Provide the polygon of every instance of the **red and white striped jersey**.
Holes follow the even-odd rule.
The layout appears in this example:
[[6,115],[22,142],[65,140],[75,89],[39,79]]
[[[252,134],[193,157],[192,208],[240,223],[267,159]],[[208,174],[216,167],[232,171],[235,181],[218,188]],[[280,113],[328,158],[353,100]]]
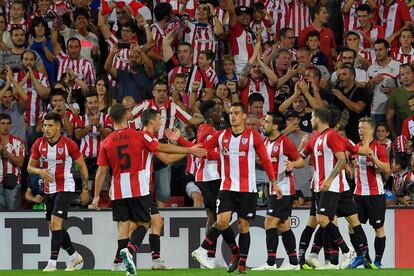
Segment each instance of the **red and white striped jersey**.
[[242,26],[238,20],[234,27],[229,24],[229,31],[231,47],[235,63],[235,68],[236,74],[240,74],[244,66],[248,61],[253,54],[253,50],[254,46],[253,45],[254,41],[251,33],[245,30]]
[[197,64],[198,58],[201,51],[206,50],[210,50],[215,52],[216,48],[217,41],[215,37],[214,27],[212,24],[202,23],[197,22],[192,24],[190,21],[184,29],[185,38],[184,36],[185,42],[190,43],[193,47],[193,64]]
[[210,68],[206,71],[205,72],[209,81],[213,87],[214,86],[218,83],[218,78],[216,72],[213,67],[208,67]]
[[[293,174],[292,172],[287,172],[285,162],[289,160],[289,161],[293,161],[297,160],[300,156],[294,144],[289,138],[282,134],[280,134],[276,139],[272,141],[268,138],[264,139],[264,144],[266,148],[267,153],[272,163],[275,173],[277,183],[283,194],[284,195],[292,195],[296,194],[296,192]],[[269,185],[269,194],[274,195],[276,194],[274,190],[272,185]]]
[[270,181],[275,180],[275,176],[272,164],[267,154],[260,134],[256,131],[250,129],[246,129],[241,133],[237,135],[233,135],[231,128],[218,132],[210,139],[202,144],[208,151],[218,147],[220,152],[221,172],[221,185],[220,190],[227,191],[244,192],[257,193],[255,170],[256,166],[255,160],[257,155],[262,163]]
[[[129,69],[129,63],[130,49],[119,49],[114,56],[112,66],[114,69],[119,70],[128,71]],[[106,41],[108,45],[109,49],[113,48],[119,41],[117,37],[113,34],[112,34],[110,38],[106,40]],[[108,80],[109,80],[112,87],[115,87],[116,83],[116,82],[109,73],[108,76]]]
[[152,154],[149,153],[155,151],[159,143],[157,139],[148,132],[137,131],[129,128],[125,129],[117,130],[113,132],[102,141],[97,162],[99,166],[110,166],[112,170],[111,183],[111,191],[110,196],[112,200],[115,200],[128,198],[145,196],[150,193],[150,187],[152,163]]
[[311,24],[311,15],[310,10],[306,3],[305,4],[305,0],[291,0],[290,7],[290,22],[289,27],[293,29],[295,36],[298,37],[300,32]]
[[[377,195],[384,194],[384,184],[382,178],[381,171],[370,158],[360,155],[351,155],[350,158],[356,160],[356,176],[355,174],[356,181],[356,185],[354,193],[356,195]],[[370,148],[373,152],[375,157],[377,158],[382,162],[388,163],[388,159],[387,152],[384,146],[376,140],[370,143]],[[361,141],[358,145],[362,146]]]
[[[87,135],[86,135],[81,139],[80,150],[82,154],[86,157],[90,158],[97,157],[99,152],[100,144],[103,139],[97,127],[96,126],[92,126]],[[88,114],[81,116],[76,116],[74,127],[75,129],[79,128],[83,128],[89,124],[89,118]],[[104,128],[108,128],[113,129],[112,120],[111,122],[110,116],[102,112],[101,112],[99,116],[99,122]]]
[[[63,74],[67,72],[71,68],[77,76],[84,81],[85,81],[88,86],[94,86],[96,78],[94,68],[92,64],[87,59],[81,58],[77,60],[72,59],[66,54],[62,51],[57,57],[58,65],[58,74],[57,78],[58,80],[62,79]],[[81,89],[76,83],[72,89]]]
[[[179,14],[179,11],[182,4],[182,1],[174,0],[156,0],[154,1],[155,3],[153,4],[163,3],[167,3],[171,4],[173,13],[178,14]],[[198,1],[190,0],[187,3],[186,7],[185,12],[189,14],[191,18],[194,18],[195,17],[196,9],[198,5]]]
[[376,60],[376,58],[375,51],[373,50],[365,49],[361,49],[360,47],[359,52],[359,54],[371,63]]
[[263,28],[263,31],[261,36],[262,38],[262,43],[268,42],[269,41],[273,41],[273,39],[274,30],[272,30],[273,33],[270,33],[266,30],[271,27],[273,27],[272,26],[268,20],[265,19],[259,22],[252,21],[250,24],[250,28],[251,30],[254,34],[257,37],[259,30],[259,29]]
[[272,18],[274,22],[274,24],[272,28],[274,34],[278,34],[282,28],[288,27],[290,23],[290,8],[289,4],[290,4],[292,0],[268,0],[264,4],[267,12]]
[[246,86],[242,89],[241,94],[241,100],[245,107],[248,108],[248,98],[251,94],[256,93],[257,93],[261,94],[264,98],[265,99],[263,107],[263,115],[265,115],[269,112],[273,112],[274,110],[274,98],[275,90],[270,85],[267,78],[265,78],[261,80],[253,80],[253,79],[249,77]]
[[166,28],[161,27],[156,21],[155,23],[151,25],[151,31],[153,36],[154,46],[152,50],[156,53],[161,55],[162,45],[163,40],[169,32],[171,29],[168,24],[166,27]]
[[71,12],[71,6],[69,2],[68,1],[64,1],[60,0],[62,1],[54,1],[50,8],[52,10],[56,13],[56,15],[60,17],[67,13]]
[[[344,32],[345,34],[352,30],[359,28],[359,23],[357,19],[357,14],[356,10],[359,5],[363,4],[367,4],[367,0],[355,0],[352,5],[350,10],[349,13],[346,13],[342,12],[342,16],[344,25]],[[348,1],[344,0],[341,0],[341,10],[345,4]]]
[[254,5],[252,4],[258,1],[252,0],[236,0],[235,3],[235,5],[236,7],[241,6],[251,7]]
[[404,196],[408,194],[408,186],[409,186],[413,185],[414,181],[414,174],[409,170],[407,169],[401,172],[399,172],[393,173],[392,178],[393,176],[393,185],[396,192],[396,196]]
[[[175,103],[169,100],[167,100],[163,106],[158,106],[153,99],[149,100],[145,100],[137,106],[135,106],[131,112],[134,118],[139,118],[146,109],[152,109],[157,110],[160,114],[160,128],[158,134],[158,139],[163,139],[165,136],[164,132],[167,129],[173,130],[176,125],[176,120],[178,119],[184,123],[184,124],[188,124],[191,117],[188,113],[183,110]],[[141,122],[138,122],[142,126],[138,126],[139,128],[143,127]]]
[[[36,126],[37,119],[41,113],[45,110],[44,102],[43,102],[38,94],[34,85],[30,78],[22,87],[26,93],[28,98],[27,101],[27,105],[25,113],[25,121],[31,126]],[[49,82],[46,75],[35,70],[32,71],[36,79],[38,79],[41,84],[46,87],[50,87]],[[21,70],[14,74],[14,79],[18,81],[19,83],[23,80],[25,76],[25,71]]]
[[187,154],[186,173],[189,175],[195,176],[197,171],[197,167],[199,166],[199,158],[190,154]]
[[[318,135],[313,137],[306,145],[301,154],[304,159],[309,155],[312,154],[313,165],[315,173],[314,174],[314,192],[320,192],[321,187],[325,180],[331,173],[336,164],[337,160],[334,153],[341,152],[345,152],[346,148],[340,135],[332,129],[327,129]],[[350,190],[345,175],[345,170],[342,170],[336,178],[332,182],[329,191],[338,193]]]
[[219,7],[216,8],[216,13],[219,21],[223,26],[224,28],[224,26],[229,24],[229,18],[227,10],[224,10]]
[[414,63],[414,49],[412,46],[409,54],[404,54],[401,48],[401,47],[399,48],[394,48],[391,53],[391,58],[396,61],[402,64],[409,63]]
[[[5,143],[5,148],[8,153],[13,155],[19,157],[25,156],[25,144],[23,140],[16,136],[10,135],[8,135],[8,141],[3,141],[0,137],[0,142],[1,144]],[[9,159],[5,159],[3,157],[0,163],[0,183],[4,183],[4,176],[7,174],[12,174],[18,177],[18,182],[20,185],[21,181],[21,169],[17,166],[12,163]]]
[[[385,34],[384,33],[384,29],[380,26],[373,26],[367,34],[367,35],[371,40],[371,41],[375,41],[378,39],[384,38]],[[373,43],[371,46],[371,42],[363,37],[360,33],[360,48],[363,49],[369,50],[373,49]],[[362,28],[357,28],[361,31],[363,31]]]
[[27,33],[29,29],[29,27],[26,20],[23,17],[20,22],[11,22],[12,18],[9,22],[6,27],[6,31],[9,32],[14,28],[19,27],[23,29],[25,33]]
[[405,137],[407,140],[411,140],[414,136],[414,116],[410,116],[404,120],[401,131],[401,135]]
[[[211,160],[205,157],[199,157],[198,160],[198,164],[196,172],[196,181],[200,182],[204,182],[216,180],[221,178],[219,171],[219,162],[216,160]],[[197,143],[201,143],[209,140],[217,133],[216,129],[212,126],[208,124],[203,124],[199,126],[197,137]]]
[[[377,5],[376,10],[374,14],[374,23],[379,21],[381,25],[384,29],[386,39],[391,38],[392,34],[398,32],[404,25],[406,21],[411,21],[411,18],[408,6],[402,1],[400,0],[395,0],[389,7],[385,7],[385,4],[381,5]],[[391,47],[398,47],[398,40],[396,37],[391,43]]]
[[31,149],[31,158],[39,162],[41,168],[46,169],[54,181],[50,183],[44,180],[44,194],[51,194],[61,192],[75,192],[75,182],[72,173],[72,168],[73,162],[83,157],[82,156],[76,143],[68,137],[61,135],[57,143],[50,145],[46,137],[41,137],[36,140]]
[[178,66],[174,67],[168,74],[168,81],[169,87],[172,87],[174,77],[179,73],[183,73],[186,77],[186,86],[185,90],[188,94],[191,90],[191,86],[194,81],[199,81],[200,85],[197,95],[197,99],[202,97],[203,95],[203,89],[208,88],[212,88],[212,84],[210,83],[209,79],[206,74],[206,72],[196,65],[194,65],[190,67]]

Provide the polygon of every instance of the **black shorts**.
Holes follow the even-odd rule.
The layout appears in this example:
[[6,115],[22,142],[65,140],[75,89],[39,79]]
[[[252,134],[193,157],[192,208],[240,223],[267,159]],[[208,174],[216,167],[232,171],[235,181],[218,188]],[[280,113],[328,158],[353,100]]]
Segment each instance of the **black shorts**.
[[159,210],[155,201],[153,199],[151,202],[151,208],[150,213],[151,217],[153,215],[159,214]]
[[339,203],[338,202],[337,216],[340,217],[348,217],[350,216],[358,213],[358,209],[356,204],[354,200],[353,193],[351,190],[347,190],[349,191],[343,192],[341,193],[341,197]]
[[385,195],[361,196],[354,195],[354,197],[356,204],[358,208],[358,213],[360,222],[364,224],[369,220],[369,224],[375,229],[383,227],[385,219],[386,204]]
[[339,202],[341,198],[341,193],[339,193],[327,191],[328,192],[321,192],[317,194],[317,214],[319,215],[323,215],[327,216],[331,220],[333,220],[337,213],[337,210]]
[[310,214],[310,216],[316,216],[317,203],[317,199],[319,195],[319,193],[315,193],[312,189],[311,203]]
[[121,199],[116,200],[112,201],[113,217],[113,221],[119,221],[126,222],[124,221],[143,222],[150,222],[151,218],[151,204],[152,200],[150,194],[145,196],[137,197]]
[[67,214],[70,207],[76,195],[76,193],[72,192],[57,192],[59,193],[49,194],[45,194],[44,201],[45,199],[46,210],[45,212],[47,221],[50,221],[52,215],[56,216],[65,220],[67,220]]
[[288,219],[291,216],[293,204],[295,197],[296,196],[284,196],[280,199],[279,199],[274,195],[270,196],[269,196],[268,200],[267,215],[269,216],[276,217],[284,221]]
[[231,211],[237,213],[238,217],[244,219],[249,220],[254,219],[256,215],[256,211],[257,195],[256,193],[240,192],[228,191],[219,191],[216,203],[216,213],[219,214],[224,212]]
[[213,180],[215,181],[199,182],[196,183],[200,190],[201,190],[203,198],[203,203],[205,208],[210,209],[214,211],[215,210],[217,197],[219,190],[220,190],[221,180]]

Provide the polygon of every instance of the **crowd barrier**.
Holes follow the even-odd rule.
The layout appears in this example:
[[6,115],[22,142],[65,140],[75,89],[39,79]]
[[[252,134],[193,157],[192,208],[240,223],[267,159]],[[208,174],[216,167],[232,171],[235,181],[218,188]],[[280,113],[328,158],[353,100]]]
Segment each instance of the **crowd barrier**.
[[[1,211],[0,216],[0,269],[36,269],[44,267],[49,257],[50,251],[50,233],[42,211],[21,211],[13,212]],[[78,252],[83,256],[85,261],[84,268],[89,269],[110,269],[113,260],[117,245],[116,223],[112,221],[112,214],[110,210],[100,211],[75,211],[70,212],[66,227]],[[205,211],[201,209],[174,208],[160,210],[165,220],[161,238],[161,254],[168,265],[174,268],[193,268],[200,266],[191,258],[190,253],[198,247],[205,234]],[[385,231],[387,237],[383,265],[388,268],[401,268],[414,267],[414,239],[412,234],[414,227],[414,209],[389,208],[386,212]],[[266,258],[265,231],[263,226],[265,210],[258,210],[256,219],[251,222],[251,245],[247,262],[248,267],[259,266],[265,262]],[[291,219],[292,228],[298,245],[302,230],[305,228],[309,213],[309,209],[294,209]],[[138,268],[151,268],[151,257],[147,234],[137,256]],[[224,266],[230,255],[228,248],[219,237],[216,260],[219,266]],[[374,230],[368,225],[364,226],[369,243],[371,255],[374,256]],[[287,257],[281,239],[277,254],[277,263],[287,262]],[[346,222],[339,218],[339,227],[346,241],[350,244]],[[65,262],[68,258],[65,251],[61,249],[57,267],[65,267]],[[233,218],[232,227],[237,229],[237,223]]]

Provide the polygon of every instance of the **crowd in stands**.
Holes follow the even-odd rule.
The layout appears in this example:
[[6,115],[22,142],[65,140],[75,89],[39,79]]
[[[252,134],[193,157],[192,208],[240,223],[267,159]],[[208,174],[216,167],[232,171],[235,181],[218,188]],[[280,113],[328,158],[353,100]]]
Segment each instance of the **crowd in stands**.
[[[0,0],[0,180],[0,209],[42,208],[42,180],[27,173],[27,160],[35,139],[42,136],[42,119],[50,110],[62,115],[62,132],[76,141],[85,158],[92,185],[97,166],[96,162],[100,142],[114,129],[107,110],[116,102],[122,103],[129,111],[130,128],[141,129],[141,112],[150,108],[158,110],[162,117],[158,140],[168,141],[164,130],[178,130],[188,139],[195,139],[199,125],[205,122],[203,106],[213,103],[219,116],[212,123],[217,130],[230,127],[229,114],[231,103],[242,102],[247,110],[246,127],[261,131],[261,124],[267,112],[278,112],[284,116],[286,125],[283,131],[299,149],[312,135],[311,114],[314,108],[335,108],[340,111],[339,132],[355,143],[359,143],[358,124],[360,118],[370,116],[376,124],[376,139],[386,147],[392,170],[391,175],[385,175],[387,203],[391,205],[412,205],[414,200],[414,157],[412,153],[414,137],[414,1],[393,0],[220,0]],[[154,159],[153,195],[159,207],[172,205],[202,207],[202,198],[193,176],[197,160],[189,157],[169,165]],[[294,171],[297,194],[296,206],[307,205],[311,197],[310,184],[313,172],[309,164]],[[268,181],[266,173],[257,169],[257,184],[259,189],[258,206],[265,206]],[[108,175],[106,188],[101,197],[102,207],[110,207]],[[350,181],[355,177],[351,159],[346,171]],[[339,9],[343,18],[330,19],[330,14],[338,14]],[[76,165],[72,170],[79,175]]]

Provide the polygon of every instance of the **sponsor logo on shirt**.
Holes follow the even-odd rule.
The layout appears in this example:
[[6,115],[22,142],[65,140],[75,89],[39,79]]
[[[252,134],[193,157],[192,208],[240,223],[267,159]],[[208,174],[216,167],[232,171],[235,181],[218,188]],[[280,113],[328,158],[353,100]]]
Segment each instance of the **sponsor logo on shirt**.
[[224,147],[223,152],[224,155],[233,156],[237,157],[238,156],[246,156],[246,153],[245,152],[231,151],[229,149],[225,148]]

